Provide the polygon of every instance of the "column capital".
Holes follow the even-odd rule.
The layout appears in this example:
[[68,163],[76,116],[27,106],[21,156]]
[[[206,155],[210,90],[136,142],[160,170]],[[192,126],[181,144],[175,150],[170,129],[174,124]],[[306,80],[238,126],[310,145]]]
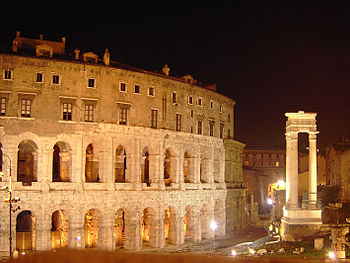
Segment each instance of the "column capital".
[[316,140],[317,138],[317,134],[320,132],[311,132],[307,133],[309,134],[309,141],[312,140]]
[[298,132],[286,132],[285,135],[287,141],[296,140],[298,140]]

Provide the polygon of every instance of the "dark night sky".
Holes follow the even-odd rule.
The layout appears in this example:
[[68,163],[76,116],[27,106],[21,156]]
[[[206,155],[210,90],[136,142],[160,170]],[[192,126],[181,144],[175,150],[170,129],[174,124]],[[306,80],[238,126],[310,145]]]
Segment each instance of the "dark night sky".
[[247,148],[262,147],[268,148],[285,147],[285,112],[301,110],[318,113],[319,146],[323,147],[350,133],[350,92],[350,1],[247,1],[218,1],[206,4],[199,2],[182,4],[180,1],[169,4],[164,1],[158,3],[116,4],[112,6],[99,1],[99,6],[71,4],[54,5],[45,10],[32,3],[6,7],[2,6],[2,13],[0,17],[0,46],[10,46],[16,31],[20,31],[23,37],[39,38],[39,34],[43,34],[46,40],[60,41],[61,37],[66,37],[68,48],[94,52],[102,56],[105,48],[109,49],[113,60],[150,70],[159,70],[167,63],[171,69],[170,75],[180,76],[189,74],[205,84],[217,83],[219,92],[230,97],[236,101],[235,128],[235,138],[247,144]]

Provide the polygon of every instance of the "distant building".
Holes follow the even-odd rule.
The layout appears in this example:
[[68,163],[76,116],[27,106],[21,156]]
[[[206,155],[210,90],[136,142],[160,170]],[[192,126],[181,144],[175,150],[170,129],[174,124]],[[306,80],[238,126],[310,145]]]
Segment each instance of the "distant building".
[[350,142],[346,141],[341,142],[332,144],[327,148],[325,153],[326,157],[326,180],[327,186],[337,187],[337,202],[342,203],[350,203]]
[[[8,186],[11,172],[14,195],[21,198],[20,209],[13,214],[12,227],[14,247],[19,250],[47,250],[61,247],[80,248],[101,248],[111,250],[122,248],[139,250],[147,246],[161,249],[169,244],[180,246],[186,242],[208,242],[216,235],[221,236],[235,232],[246,226],[246,188],[243,182],[242,159],[243,144],[234,140],[234,100],[217,93],[215,85],[201,86],[192,76],[176,77],[169,75],[170,69],[166,64],[160,72],[153,72],[112,61],[107,49],[102,58],[91,52],[65,51],[65,37],[60,42],[23,38],[18,31],[11,51],[0,53],[0,140],[3,176],[0,187]],[[0,251],[8,250],[9,216],[7,203],[0,202]],[[218,227],[215,233],[209,229],[209,220],[217,220]]]

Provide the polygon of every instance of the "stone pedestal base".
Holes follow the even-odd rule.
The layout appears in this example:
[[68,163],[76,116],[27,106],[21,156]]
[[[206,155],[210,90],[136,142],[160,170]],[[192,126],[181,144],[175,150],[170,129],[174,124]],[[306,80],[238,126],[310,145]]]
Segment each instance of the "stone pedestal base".
[[283,241],[296,241],[312,235],[319,230],[322,224],[322,210],[320,209],[305,210],[300,208],[296,209],[288,209],[284,208],[283,215],[281,222],[280,231],[281,236]]

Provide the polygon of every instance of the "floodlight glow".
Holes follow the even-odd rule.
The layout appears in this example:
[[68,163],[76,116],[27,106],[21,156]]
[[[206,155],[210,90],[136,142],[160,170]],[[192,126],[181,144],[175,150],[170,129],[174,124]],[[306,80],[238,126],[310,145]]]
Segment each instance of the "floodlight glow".
[[280,188],[284,188],[285,187],[285,183],[284,180],[279,180],[277,183]]
[[215,231],[217,227],[217,223],[213,220],[211,220],[210,225],[210,229],[213,231]]
[[234,250],[232,250],[231,253],[232,256],[237,256],[237,252]]
[[331,251],[332,252],[329,252],[328,256],[330,259],[334,259],[335,257],[335,253]]
[[268,200],[267,198],[267,202],[269,205],[273,205],[273,200],[269,198]]

